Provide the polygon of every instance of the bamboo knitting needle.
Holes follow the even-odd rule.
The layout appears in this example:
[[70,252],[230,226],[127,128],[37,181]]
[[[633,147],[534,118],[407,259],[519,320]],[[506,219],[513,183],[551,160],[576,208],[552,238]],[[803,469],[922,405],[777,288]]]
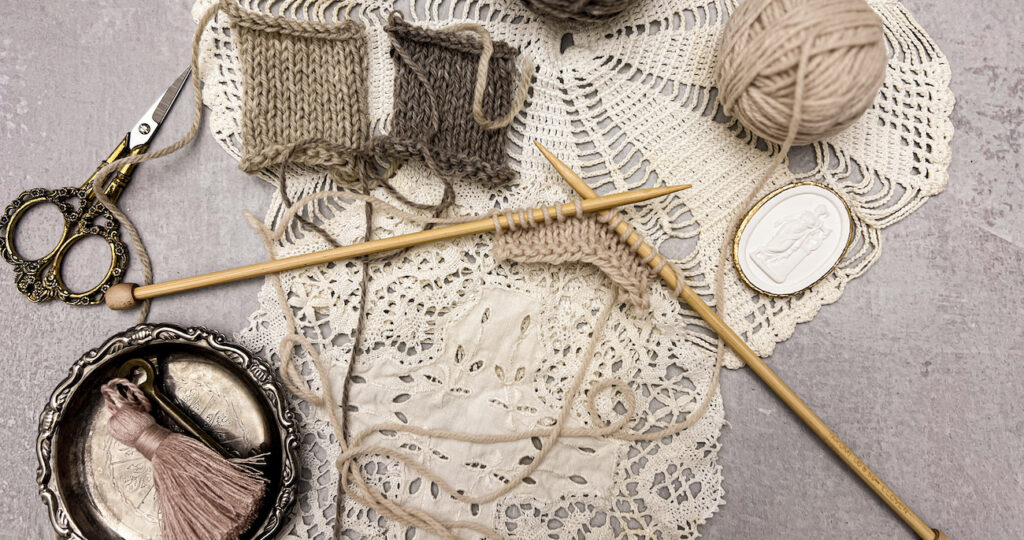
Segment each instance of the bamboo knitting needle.
[[[494,218],[488,217],[474,221],[443,227],[295,256],[144,286],[128,283],[121,283],[110,288],[105,295],[105,302],[110,309],[120,310],[133,308],[144,300],[231,282],[322,264],[329,262],[404,248],[426,243],[497,230]],[[515,226],[528,225],[524,221],[527,211],[537,223],[545,220],[545,210],[551,217],[560,213],[565,216],[576,216],[578,203],[583,213],[590,213],[639,202],[670,194],[691,186],[682,185],[629,191],[544,209],[534,209],[512,214],[512,221]],[[504,229],[510,228],[509,218],[501,214],[497,219],[498,226]]]
[[[842,441],[725,322],[717,313],[713,310],[684,282],[680,296],[744,361],[781,400],[845,463],[923,540],[949,540],[941,531],[929,527],[858,457]],[[597,195],[579,176],[540,143],[535,141],[535,145],[563,179],[584,199],[594,200]],[[659,275],[673,291],[681,279],[668,264],[661,267]],[[637,247],[639,257],[648,257],[654,248],[645,242]],[[625,241],[630,246],[639,239],[639,233],[633,232]],[[624,234],[629,224],[622,221],[615,229],[618,234]],[[663,258],[659,255],[647,263],[655,268]],[[603,211],[598,215],[605,215],[609,211]]]

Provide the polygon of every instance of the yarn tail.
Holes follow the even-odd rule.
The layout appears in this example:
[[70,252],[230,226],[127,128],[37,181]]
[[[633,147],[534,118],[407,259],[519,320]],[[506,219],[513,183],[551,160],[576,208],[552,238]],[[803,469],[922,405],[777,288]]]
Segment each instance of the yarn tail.
[[259,510],[265,491],[265,484],[257,467],[263,463],[263,456],[241,459],[225,459],[195,439],[174,432],[161,443],[152,460],[154,482],[157,494],[163,537],[172,540],[199,539],[224,540],[237,538],[251,526]]

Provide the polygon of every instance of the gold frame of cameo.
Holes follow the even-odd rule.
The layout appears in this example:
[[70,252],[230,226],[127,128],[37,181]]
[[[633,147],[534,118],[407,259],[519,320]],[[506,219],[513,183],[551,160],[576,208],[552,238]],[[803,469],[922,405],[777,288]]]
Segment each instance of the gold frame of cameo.
[[[747,212],[736,231],[732,247],[733,264],[740,278],[747,286],[763,295],[776,298],[787,298],[806,292],[822,281],[835,270],[846,255],[853,241],[854,233],[854,226],[853,215],[848,204],[838,192],[830,187],[820,183],[811,181],[805,181],[785,185],[771,192],[762,198]],[[840,252],[836,258],[835,262],[819,275],[815,271],[813,280],[808,284],[792,292],[779,292],[767,290],[754,284],[752,279],[745,273],[741,259],[740,246],[741,240],[755,216],[770,202],[790,190],[805,186],[812,186],[826,191],[837,199],[841,203],[841,207],[847,216],[849,232]]]

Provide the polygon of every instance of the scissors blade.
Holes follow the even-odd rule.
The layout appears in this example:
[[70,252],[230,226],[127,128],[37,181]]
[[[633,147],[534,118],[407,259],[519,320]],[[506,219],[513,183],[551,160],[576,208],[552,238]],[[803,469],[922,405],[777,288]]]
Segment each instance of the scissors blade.
[[129,148],[135,148],[142,144],[148,143],[164,119],[176,100],[192,71],[190,67],[183,72],[178,77],[167,89],[163,94],[147,111],[132,129],[129,136]]

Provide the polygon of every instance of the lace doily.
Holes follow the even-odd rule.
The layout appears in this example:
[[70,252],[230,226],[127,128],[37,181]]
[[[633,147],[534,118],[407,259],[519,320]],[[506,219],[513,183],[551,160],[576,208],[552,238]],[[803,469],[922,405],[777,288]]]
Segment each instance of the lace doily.
[[[508,150],[519,180],[495,191],[459,182],[454,213],[463,215],[572,199],[572,192],[529,143],[539,139],[602,193],[646,186],[692,183],[680,196],[626,209],[627,217],[662,251],[673,256],[695,290],[710,299],[712,267],[735,208],[770,164],[772,148],[752,138],[718,111],[712,76],[717,44],[733,0],[648,0],[601,25],[560,25],[537,17],[518,0],[412,1],[405,9],[411,22],[437,28],[454,21],[477,21],[536,61],[539,68],[529,102],[512,127]],[[351,432],[385,420],[485,434],[548,423],[561,404],[564,383],[578,365],[596,311],[609,293],[608,282],[592,267],[494,264],[489,235],[417,248],[371,268],[366,334],[350,391]],[[855,215],[855,241],[839,268],[810,291],[786,300],[754,295],[730,268],[726,271],[727,320],[762,356],[832,301],[879,256],[881,231],[945,188],[951,131],[950,69],[945,59],[899,1],[871,1],[884,21],[891,57],[887,79],[875,104],[854,127],[828,140],[796,151],[763,190],[808,178],[829,185],[845,198]],[[669,439],[646,443],[563,439],[530,481],[493,505],[467,507],[439,494],[437,488],[385,460],[364,463],[365,474],[398,502],[429,509],[450,519],[476,520],[512,538],[691,538],[724,501],[717,450],[725,413],[720,395],[696,427]],[[616,310],[600,344],[591,377],[617,377],[633,383],[640,405],[633,428],[642,432],[679,421],[699,402],[711,376],[716,341],[697,317],[659,286],[654,290],[650,314]],[[302,331],[341,374],[357,309],[358,263],[342,261],[281,276]],[[484,447],[385,433],[379,442],[412,455],[456,485],[482,492],[529,461],[539,442]],[[323,414],[301,402],[302,487],[290,532],[293,537],[329,538],[334,525],[338,446]],[[291,17],[333,20],[348,14],[369,26],[370,109],[377,131],[387,131],[394,71],[383,26],[394,1],[324,2],[294,1],[246,4]],[[220,16],[203,40],[201,68],[212,133],[230,155],[240,157],[240,74],[226,21]],[[273,290],[268,285],[239,341],[273,359],[285,327]],[[407,530],[343,499],[340,519],[350,538],[408,538]],[[362,234],[363,213],[324,203],[311,213],[340,242],[356,242]],[[401,169],[394,185],[417,201],[440,197],[440,181],[412,162]],[[323,174],[297,169],[288,174],[291,199],[329,187]],[[280,257],[328,247],[315,235],[295,231],[279,246]],[[418,226],[378,215],[379,236],[410,232]],[[283,209],[276,198],[265,218],[273,224]],[[576,422],[588,422],[582,402],[573,404]],[[600,409],[612,416],[615,405],[606,398]],[[211,1],[198,0],[196,14]]]

